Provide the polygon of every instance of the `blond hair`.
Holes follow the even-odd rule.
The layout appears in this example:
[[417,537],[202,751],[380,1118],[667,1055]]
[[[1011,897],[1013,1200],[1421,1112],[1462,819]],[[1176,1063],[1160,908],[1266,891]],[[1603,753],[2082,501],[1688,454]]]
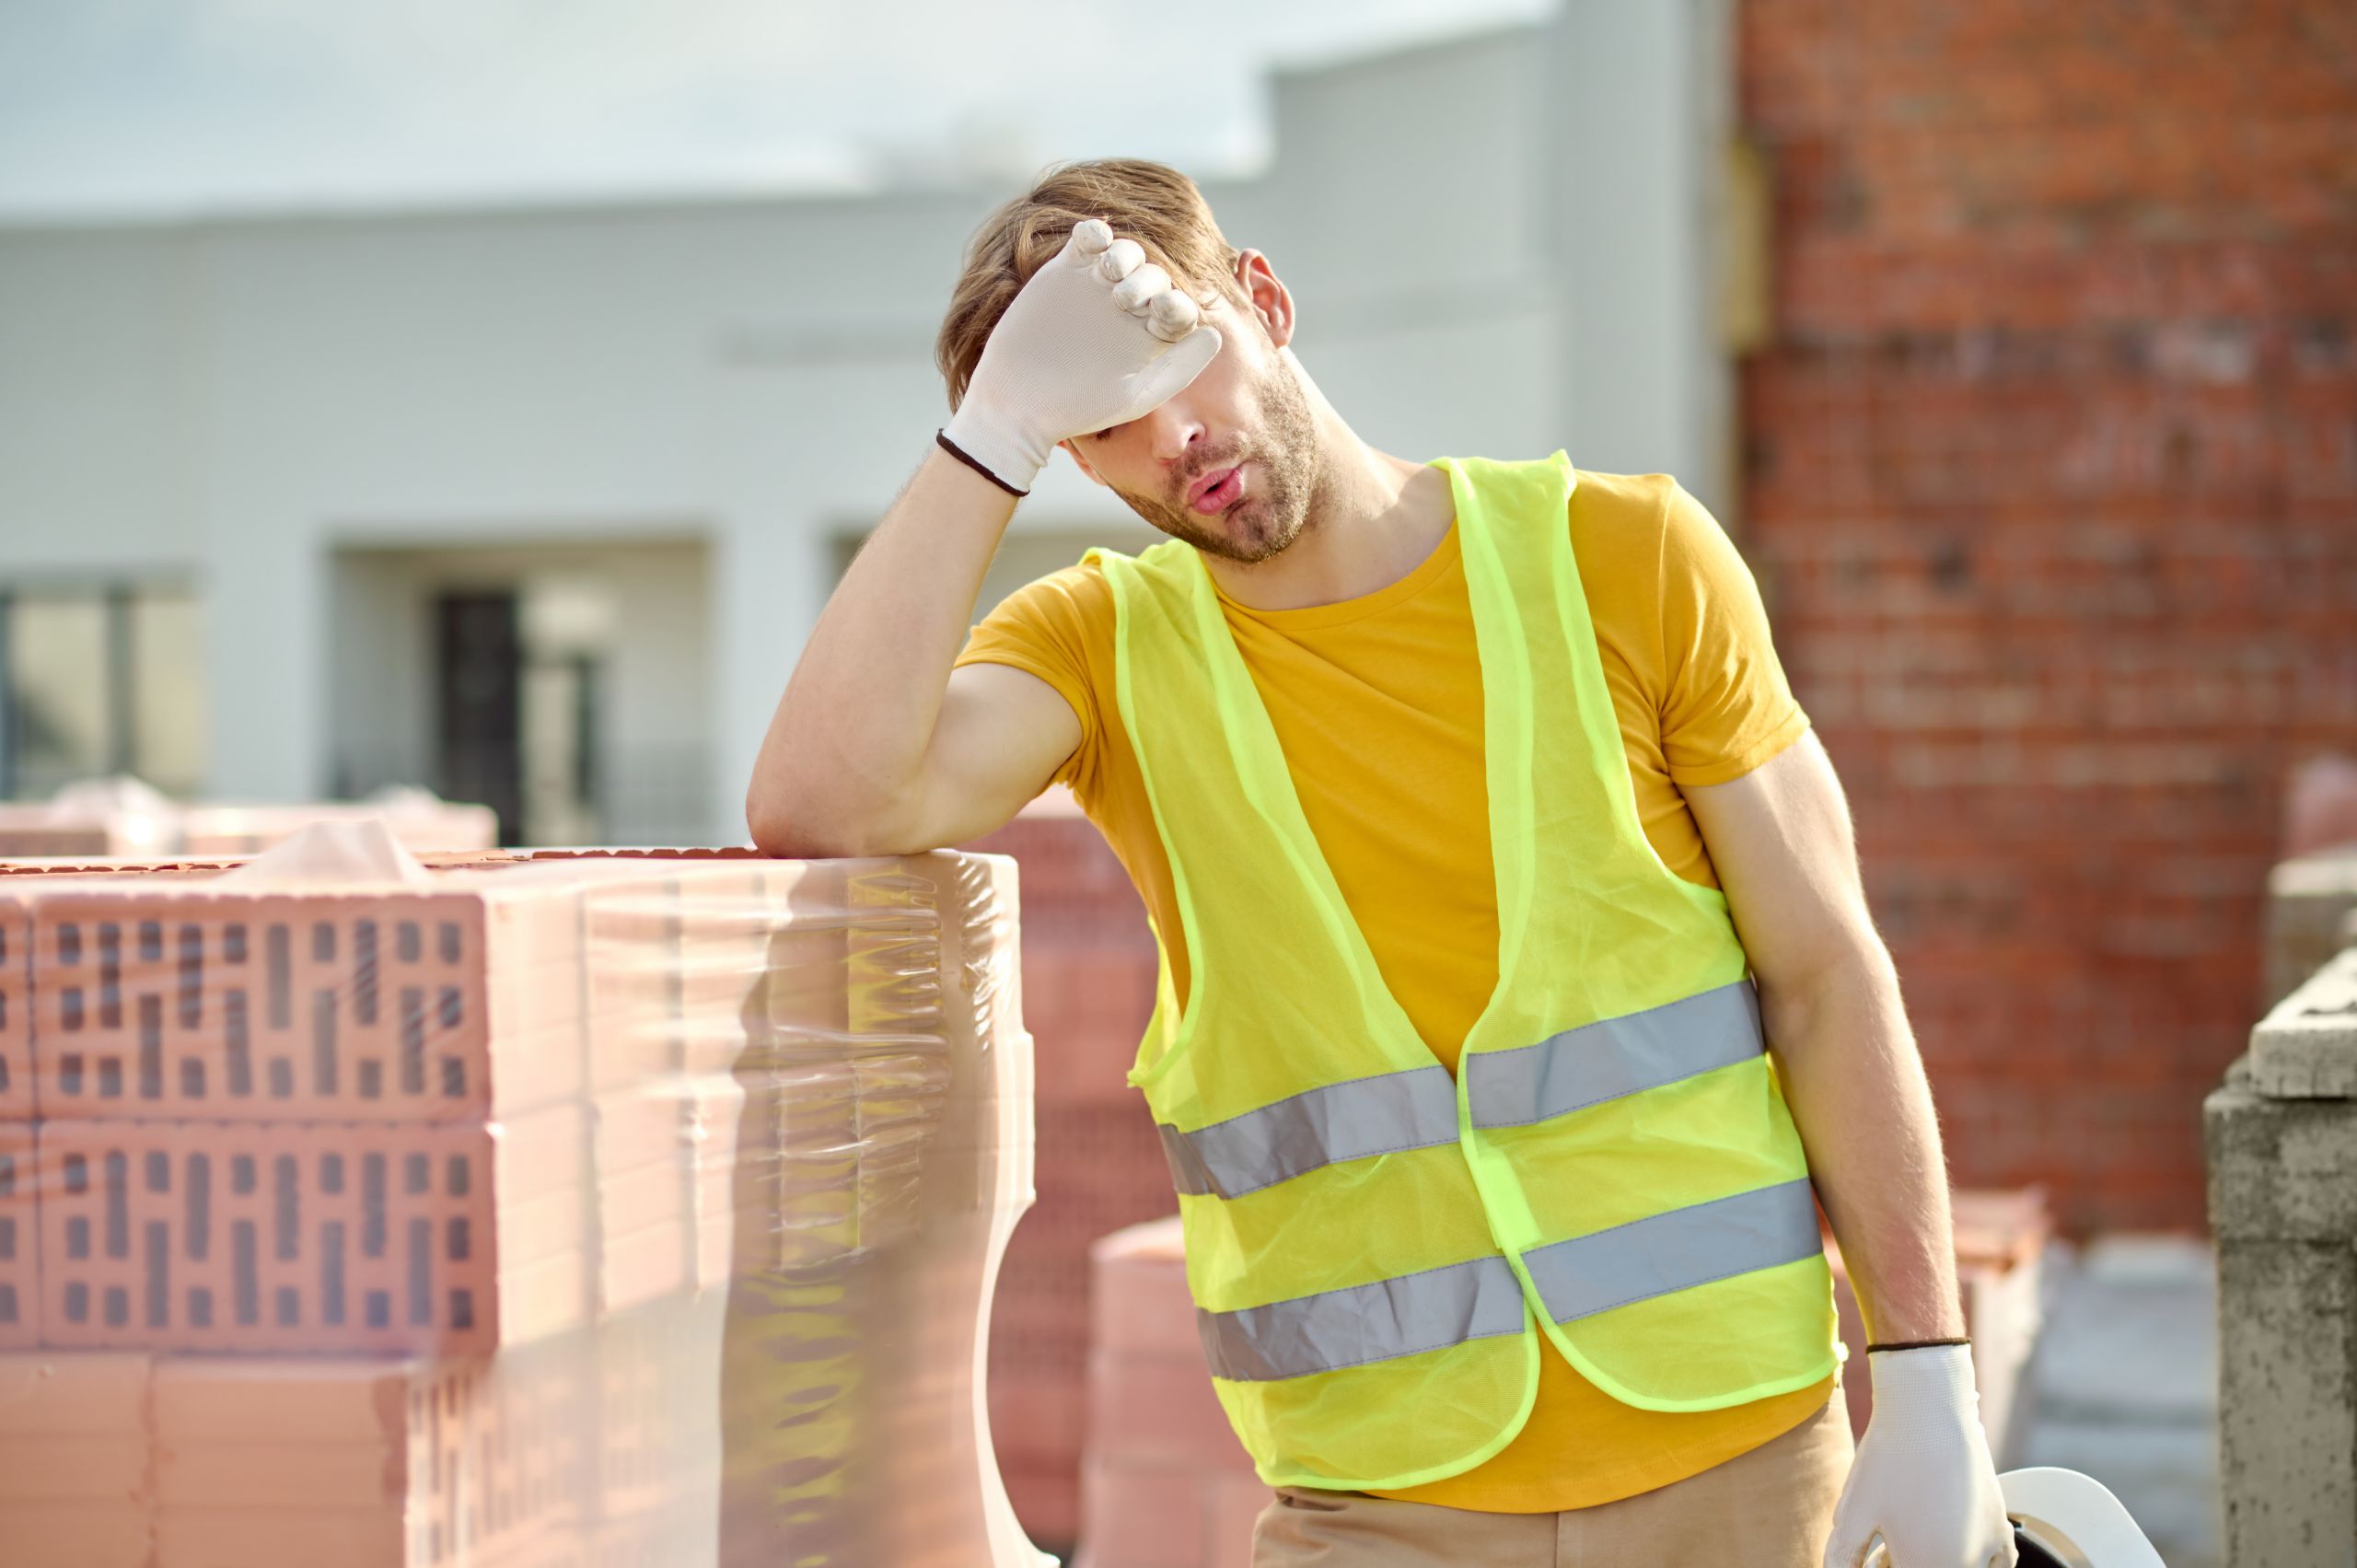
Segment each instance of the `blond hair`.
[[1208,307],[1219,294],[1242,300],[1233,272],[1239,252],[1225,239],[1199,188],[1189,177],[1167,166],[1145,160],[1115,158],[1075,162],[1051,167],[1025,193],[1003,204],[987,217],[967,244],[960,275],[936,339],[935,356],[953,410],[960,403],[989,335],[1024,284],[1063,246],[1073,227],[1087,218],[1102,219],[1122,237],[1132,238],[1184,289]]

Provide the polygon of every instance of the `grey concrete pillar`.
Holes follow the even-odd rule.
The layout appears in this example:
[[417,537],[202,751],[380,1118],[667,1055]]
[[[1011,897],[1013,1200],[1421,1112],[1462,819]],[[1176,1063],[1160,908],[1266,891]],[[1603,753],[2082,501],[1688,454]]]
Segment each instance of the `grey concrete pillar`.
[[2249,1050],[2205,1104],[2210,1211],[2218,1260],[2221,1404],[2221,1469],[2229,1568],[2350,1568],[2357,1563],[2357,949],[2345,950],[2273,1008],[2254,1030]]

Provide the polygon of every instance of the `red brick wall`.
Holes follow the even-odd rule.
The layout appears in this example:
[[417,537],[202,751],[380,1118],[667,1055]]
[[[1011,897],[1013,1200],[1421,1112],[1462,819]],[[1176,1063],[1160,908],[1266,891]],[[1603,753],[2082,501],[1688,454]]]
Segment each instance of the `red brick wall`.
[[2258,902],[2289,765],[2316,750],[2357,749],[2357,11],[2344,2],[1875,5],[1864,0],[1747,0],[1741,8],[1740,106],[1773,176],[1773,341],[1742,369],[1742,540],[1767,589],[1783,658],[1849,788],[1875,914],[1897,954],[1961,1181],[1982,1187],[2048,1181],[2066,1228],[2201,1225],[2199,1101],[2245,1040],[2258,984]]

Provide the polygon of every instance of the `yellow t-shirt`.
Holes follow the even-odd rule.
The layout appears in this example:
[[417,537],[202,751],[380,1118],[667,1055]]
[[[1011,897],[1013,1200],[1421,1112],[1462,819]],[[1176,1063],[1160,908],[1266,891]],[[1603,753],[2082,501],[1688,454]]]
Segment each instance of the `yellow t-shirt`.
[[[1467,585],[1454,526],[1423,563],[1392,585],[1343,602],[1273,611],[1246,608],[1221,593],[1224,615],[1280,739],[1303,809],[1385,980],[1431,1050],[1454,1071],[1462,1040],[1494,990],[1499,934],[1489,840],[1481,691]],[[1762,764],[1808,727],[1776,660],[1757,587],[1739,554],[1708,512],[1670,478],[1580,472],[1568,511],[1571,534],[1647,837],[1673,873],[1716,887],[1705,845],[1678,786],[1724,783]],[[1631,1408],[1595,1388],[1548,1346],[1535,1407],[1523,1431],[1494,1458],[1459,1476],[1382,1494],[1487,1512],[1542,1512],[1593,1505],[1664,1486],[1765,1443],[1816,1412],[1834,1381],[1721,1411],[1668,1413]],[[1187,996],[1188,962],[1167,863],[1112,689],[1115,618],[1109,587],[1084,563],[1036,580],[1007,598],[974,629],[958,661],[1009,664],[1046,680],[1066,698],[1082,723],[1083,741],[1056,773],[1113,847],[1169,942],[1177,993]]]

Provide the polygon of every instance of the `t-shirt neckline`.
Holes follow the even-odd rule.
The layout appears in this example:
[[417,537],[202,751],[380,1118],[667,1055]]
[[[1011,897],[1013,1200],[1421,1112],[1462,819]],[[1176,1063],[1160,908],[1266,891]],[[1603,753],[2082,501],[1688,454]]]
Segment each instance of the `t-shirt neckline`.
[[1460,547],[1457,519],[1453,507],[1451,520],[1443,536],[1422,562],[1399,579],[1364,595],[1325,604],[1267,610],[1247,606],[1230,597],[1213,575],[1205,570],[1225,615],[1242,616],[1281,631],[1296,631],[1320,629],[1343,624],[1380,613],[1415,597],[1454,567],[1459,562]]

